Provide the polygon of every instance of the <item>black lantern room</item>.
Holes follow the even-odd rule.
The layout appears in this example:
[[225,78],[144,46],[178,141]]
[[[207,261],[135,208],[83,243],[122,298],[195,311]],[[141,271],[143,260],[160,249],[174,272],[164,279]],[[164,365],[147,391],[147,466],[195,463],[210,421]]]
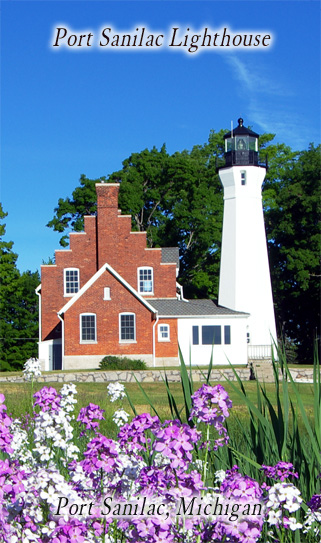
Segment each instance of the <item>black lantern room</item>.
[[244,127],[242,118],[238,118],[238,126],[233,130],[224,136],[225,144],[225,167],[237,165],[243,166],[248,165],[259,165],[258,146],[258,141],[259,135],[251,130]]

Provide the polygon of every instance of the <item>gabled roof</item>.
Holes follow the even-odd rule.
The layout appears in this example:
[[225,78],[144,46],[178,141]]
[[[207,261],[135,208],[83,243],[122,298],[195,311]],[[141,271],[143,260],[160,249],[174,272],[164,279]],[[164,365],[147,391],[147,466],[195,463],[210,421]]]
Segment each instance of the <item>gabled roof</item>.
[[207,299],[196,299],[184,301],[182,300],[167,298],[169,299],[155,299],[151,300],[154,307],[157,310],[159,317],[172,316],[170,317],[205,316],[247,316],[247,313],[238,312],[215,304],[213,300]]
[[62,315],[90,288],[105,271],[108,271],[112,275],[134,296],[150,311],[156,314],[156,310],[151,306],[149,302],[145,299],[126,281],[107,263],[105,263],[87,282],[62,308],[58,311],[58,315]]

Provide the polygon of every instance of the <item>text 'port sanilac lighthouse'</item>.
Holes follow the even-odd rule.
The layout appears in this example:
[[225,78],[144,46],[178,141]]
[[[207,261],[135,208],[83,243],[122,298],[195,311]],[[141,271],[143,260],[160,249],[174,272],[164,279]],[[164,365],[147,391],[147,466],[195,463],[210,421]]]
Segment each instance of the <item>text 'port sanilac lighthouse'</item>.
[[267,168],[259,163],[258,146],[258,134],[243,126],[243,119],[239,118],[237,129],[225,134],[225,166],[219,169],[219,174],[224,190],[224,207],[222,245],[219,292],[219,305],[238,311],[246,312],[250,314],[248,322],[247,339],[249,346],[249,357],[270,356],[272,346],[276,341],[276,331],[272,292],[262,202],[262,186]]

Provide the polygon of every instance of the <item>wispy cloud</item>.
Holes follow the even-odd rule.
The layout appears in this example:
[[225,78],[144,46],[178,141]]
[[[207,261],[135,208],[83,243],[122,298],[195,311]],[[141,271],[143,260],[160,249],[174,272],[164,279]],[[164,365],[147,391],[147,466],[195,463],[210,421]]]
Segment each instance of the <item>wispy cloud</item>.
[[[256,70],[252,60],[247,62],[242,60],[238,56],[230,54],[225,56],[225,58],[232,71],[233,76],[240,84],[239,90],[241,97],[247,96],[246,100],[247,114],[250,120],[257,124],[263,131],[268,132],[276,133],[279,141],[283,141],[298,149],[302,149],[308,135],[308,127],[305,128],[303,116],[295,110],[295,92],[291,86],[285,84],[281,81],[277,81],[275,74],[266,74],[262,65]],[[300,126],[300,132],[298,132],[298,126]]]

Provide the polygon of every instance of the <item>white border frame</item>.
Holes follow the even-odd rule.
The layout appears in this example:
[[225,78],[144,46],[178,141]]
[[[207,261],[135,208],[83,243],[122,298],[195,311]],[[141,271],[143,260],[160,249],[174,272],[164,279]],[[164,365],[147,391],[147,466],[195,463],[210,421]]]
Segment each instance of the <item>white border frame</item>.
[[[79,338],[79,343],[82,344],[96,344],[97,342],[97,317],[96,313],[91,313],[87,312],[85,313],[81,313],[79,316],[80,331]],[[84,316],[94,316],[95,318],[95,339],[93,340],[83,340],[82,337],[82,317]]]
[[[145,296],[148,295],[154,295],[154,276],[153,267],[149,266],[142,266],[137,269],[137,289],[139,293],[140,294]],[[140,271],[144,271],[142,270],[151,270],[152,274],[152,291],[147,292],[145,291],[141,291],[140,288]]]
[[[64,297],[72,297],[78,293],[80,289],[80,272],[79,268],[71,267],[69,268],[64,268],[64,278],[63,276],[64,282]],[[66,282],[67,284],[66,277],[66,272],[69,271],[77,271],[78,275],[78,291],[73,293],[67,293],[66,290]]]
[[[170,342],[170,325],[167,323],[159,323],[158,326],[158,342]],[[168,337],[164,338],[161,335],[160,327],[162,327],[160,326],[167,327],[168,333]]]
[[[119,313],[119,343],[125,344],[124,343],[128,344],[133,343],[137,343],[136,338],[136,314],[132,312],[121,312],[123,313]],[[121,336],[121,316],[132,315],[134,316],[134,339],[122,339]]]

